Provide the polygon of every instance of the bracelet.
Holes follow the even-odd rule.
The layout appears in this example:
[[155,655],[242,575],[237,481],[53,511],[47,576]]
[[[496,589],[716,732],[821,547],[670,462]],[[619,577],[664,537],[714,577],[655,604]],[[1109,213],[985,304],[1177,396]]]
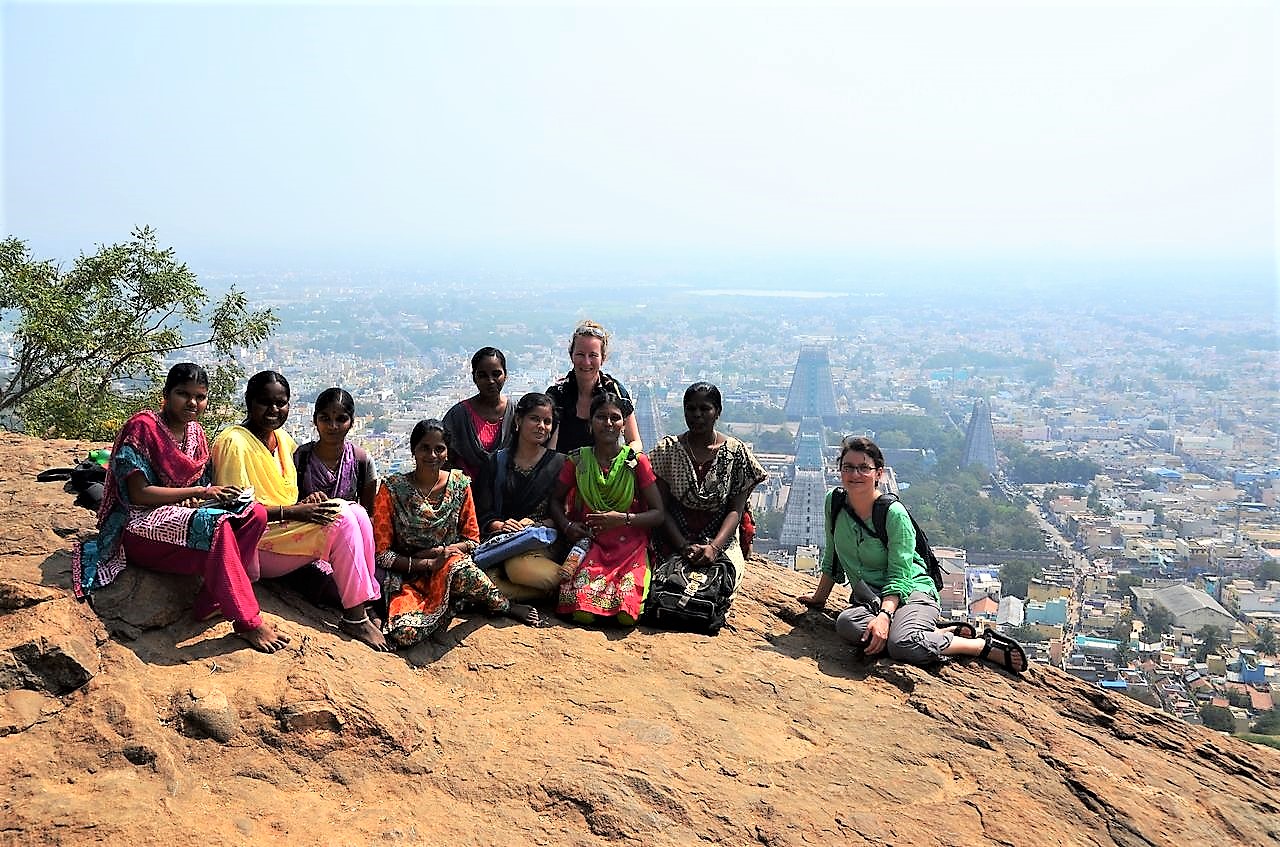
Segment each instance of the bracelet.
[[882,607],[879,610],[878,614],[881,613],[886,614],[892,621],[893,612]]
[[630,526],[632,522],[632,512],[628,511],[625,516],[625,525]]
[[414,560],[412,556],[406,556],[407,562],[407,568],[406,575],[412,575],[414,568]]

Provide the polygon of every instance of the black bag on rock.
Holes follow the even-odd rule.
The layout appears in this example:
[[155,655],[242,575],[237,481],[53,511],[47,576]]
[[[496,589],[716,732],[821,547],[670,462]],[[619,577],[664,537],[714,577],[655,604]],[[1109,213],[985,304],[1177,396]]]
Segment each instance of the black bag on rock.
[[695,566],[687,563],[680,554],[676,554],[662,561],[654,568],[642,618],[644,622],[656,627],[715,635],[724,626],[733,595],[736,573],[733,564],[723,555],[708,565]]
[[74,468],[61,467],[48,469],[36,475],[37,482],[65,482],[64,490],[76,494],[76,504],[96,512],[103,498],[107,468],[93,459],[79,461]]

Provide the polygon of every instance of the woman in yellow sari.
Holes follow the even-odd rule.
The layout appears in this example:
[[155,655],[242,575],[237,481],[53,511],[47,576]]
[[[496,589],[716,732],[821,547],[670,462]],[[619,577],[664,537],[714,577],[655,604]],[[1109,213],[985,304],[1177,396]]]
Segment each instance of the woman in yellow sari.
[[373,530],[367,513],[359,504],[327,498],[318,493],[300,501],[293,456],[297,444],[282,427],[289,413],[290,390],[286,378],[274,371],[262,371],[249,379],[245,394],[247,413],[244,423],[224,429],[212,443],[215,482],[255,490],[255,499],[266,507],[270,523],[258,546],[262,577],[279,577],[318,559],[330,564],[344,609],[340,625],[343,631],[380,652],[389,649],[378,621],[370,618],[367,604],[381,596],[375,573]]

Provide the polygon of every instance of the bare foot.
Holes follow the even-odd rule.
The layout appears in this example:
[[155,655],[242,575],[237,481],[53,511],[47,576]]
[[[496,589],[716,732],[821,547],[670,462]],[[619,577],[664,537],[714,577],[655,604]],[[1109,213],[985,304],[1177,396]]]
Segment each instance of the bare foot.
[[540,627],[542,623],[538,610],[532,606],[525,604],[511,603],[506,613],[510,617],[533,627]]
[[366,644],[376,651],[381,652],[388,652],[392,650],[381,631],[379,626],[375,626],[371,618],[367,616],[363,621],[352,621],[343,616],[340,620],[340,629],[348,635]]
[[287,636],[277,633],[272,625],[264,620],[260,626],[254,629],[245,631],[237,631],[237,635],[244,639],[254,648],[265,653],[273,653],[283,648],[290,641]]

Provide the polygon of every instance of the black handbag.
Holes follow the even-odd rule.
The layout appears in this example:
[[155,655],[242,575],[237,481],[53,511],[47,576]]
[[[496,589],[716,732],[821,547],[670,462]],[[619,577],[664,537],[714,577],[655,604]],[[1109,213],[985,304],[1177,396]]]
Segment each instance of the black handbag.
[[657,627],[715,635],[724,626],[732,599],[736,581],[736,569],[731,561],[722,554],[709,564],[696,566],[690,564],[678,553],[662,561],[654,568],[642,618],[648,623]]

